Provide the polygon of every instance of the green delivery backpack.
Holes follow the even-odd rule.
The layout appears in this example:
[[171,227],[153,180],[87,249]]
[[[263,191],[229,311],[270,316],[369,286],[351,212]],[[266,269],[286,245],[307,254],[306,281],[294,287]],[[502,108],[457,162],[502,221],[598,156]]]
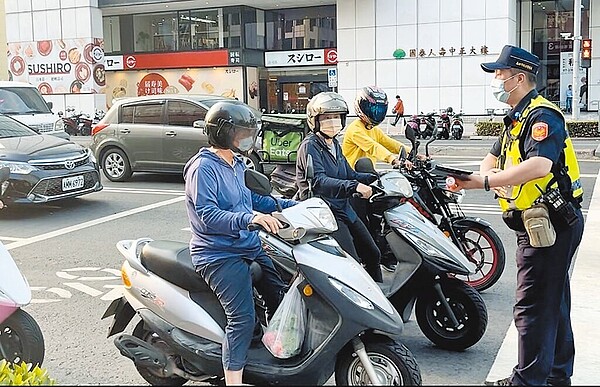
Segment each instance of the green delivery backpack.
[[305,136],[307,131],[306,121],[300,118],[278,115],[280,116],[272,116],[262,115],[262,147],[261,154],[262,158],[265,163],[284,163],[295,164],[297,154],[297,150]]

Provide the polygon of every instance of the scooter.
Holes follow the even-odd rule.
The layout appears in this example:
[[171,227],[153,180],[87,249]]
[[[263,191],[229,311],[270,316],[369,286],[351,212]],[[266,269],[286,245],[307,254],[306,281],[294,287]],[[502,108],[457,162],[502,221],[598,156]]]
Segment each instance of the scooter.
[[[334,372],[337,384],[348,385],[382,384],[389,385],[421,385],[421,374],[413,355],[399,340],[403,327],[402,318],[363,268],[327,235],[337,229],[335,218],[325,202],[316,197],[273,214],[287,226],[275,234],[268,234],[268,241],[286,252],[303,278],[298,287],[307,311],[306,332],[300,353],[288,359],[277,359],[260,343],[251,346],[244,372],[244,383],[257,384],[311,385],[324,384]],[[131,335],[122,333],[113,340],[122,355],[132,359],[142,378],[154,385],[183,385],[187,380],[221,382],[223,375],[221,352],[226,319],[217,297],[194,271],[187,243],[143,239],[118,241],[117,248],[126,257],[121,270],[124,286],[124,296],[112,302],[102,318],[114,316],[108,336],[122,332],[137,313],[142,318]],[[245,176],[247,186],[256,193],[270,196],[272,188],[266,176],[248,169]],[[253,262],[250,267],[255,276],[260,276],[260,267]]]
[[434,117],[435,112],[430,112],[425,115],[421,112],[420,122],[419,126],[419,130],[420,134],[423,139],[427,139],[434,134],[436,126],[436,121]]
[[[501,239],[493,229],[490,223],[478,217],[467,217],[461,209],[460,204],[464,199],[465,191],[453,192],[447,189],[445,180],[447,176],[448,167],[440,165],[429,157],[429,146],[437,137],[433,136],[425,145],[426,160],[420,160],[416,157],[420,144],[416,139],[417,135],[413,129],[408,128],[405,132],[406,138],[411,142],[412,150],[408,158],[414,164],[411,169],[402,168],[402,172],[412,184],[414,193],[412,198],[408,199],[410,203],[418,209],[420,213],[432,222],[454,242],[463,252],[466,257],[478,266],[474,275],[456,276],[480,292],[491,287],[500,279],[505,267],[505,251]],[[380,229],[376,224],[372,232],[376,233]]]
[[439,120],[437,122],[437,130],[436,135],[437,139],[449,139],[450,135],[450,119],[447,111],[443,109],[442,109],[439,116]]
[[452,116],[451,131],[453,139],[458,140],[462,138],[464,132],[464,128],[462,116],[462,113],[457,113]]
[[[6,247],[0,241],[0,358],[18,364],[23,361],[37,365],[41,365],[44,359],[45,349],[43,334],[35,319],[22,308],[30,304],[32,296],[30,288],[26,279],[19,270]],[[0,199],[3,195],[7,188],[7,184],[10,172],[8,168],[1,168],[0,173]],[[0,209],[5,207],[4,203],[0,200]]]
[[[421,214],[409,201],[413,195],[412,185],[401,172],[394,170],[380,173],[376,172],[369,158],[358,159],[355,167],[357,171],[375,174],[381,177],[371,185],[374,193],[369,199],[370,205],[369,214],[380,221],[378,229],[381,236],[375,240],[383,253],[390,250],[398,262],[394,273],[383,272],[384,282],[378,285],[400,313],[404,322],[409,320],[415,305],[417,322],[426,337],[441,348],[461,351],[477,343],[485,332],[488,320],[487,309],[481,296],[473,287],[454,277],[458,275],[474,275],[477,268],[449,238],[432,222]],[[260,237],[265,250],[284,279],[292,277],[296,269],[290,253],[270,241],[266,234],[261,232]]]

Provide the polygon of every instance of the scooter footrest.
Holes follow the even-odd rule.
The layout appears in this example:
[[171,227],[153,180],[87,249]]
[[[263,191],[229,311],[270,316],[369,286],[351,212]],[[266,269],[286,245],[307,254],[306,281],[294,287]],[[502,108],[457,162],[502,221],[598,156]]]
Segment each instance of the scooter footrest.
[[114,338],[114,343],[122,355],[132,360],[137,365],[147,367],[159,367],[163,368],[167,366],[167,358],[163,353],[146,342],[132,335],[121,335]]

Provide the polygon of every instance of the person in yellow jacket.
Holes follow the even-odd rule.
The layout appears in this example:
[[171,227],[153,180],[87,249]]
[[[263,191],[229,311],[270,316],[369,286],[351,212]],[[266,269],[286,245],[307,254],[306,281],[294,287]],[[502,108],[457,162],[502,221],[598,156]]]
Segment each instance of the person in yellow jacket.
[[353,169],[357,160],[363,157],[369,157],[375,166],[376,161],[383,161],[391,164],[394,166],[400,163],[398,156],[402,147],[408,155],[411,148],[385,134],[378,126],[385,118],[388,106],[388,101],[386,93],[380,88],[373,86],[369,86],[361,89],[358,93],[354,102],[354,109],[359,119],[353,121],[346,129],[343,139],[342,146],[342,152]]
[[571,385],[575,350],[570,315],[571,304],[569,270],[575,252],[581,241],[584,223],[580,205],[583,193],[580,180],[578,163],[566,126],[565,119],[560,109],[536,92],[536,76],[540,63],[538,57],[522,48],[506,45],[496,62],[480,64],[484,71],[496,74],[491,84],[493,94],[501,102],[508,104],[513,108],[504,119],[505,129],[481,164],[480,175],[458,176],[452,190],[481,188],[496,191],[506,225],[517,233],[516,263],[517,267],[516,301],[513,310],[515,326],[518,332],[518,360],[509,378],[485,383],[489,385],[540,385],[563,386]]
[[[385,118],[388,107],[388,101],[386,93],[380,88],[373,86],[361,88],[354,101],[354,108],[358,118],[347,127],[342,142],[342,152],[351,167],[354,168],[358,159],[368,157],[374,166],[378,160],[389,163],[393,166],[398,166],[401,162],[398,156],[403,147],[408,155],[410,148],[385,134],[378,126]],[[374,236],[377,224],[370,222],[366,201],[354,198],[350,200],[353,208]],[[395,256],[382,256],[381,263],[384,269],[391,272],[395,271],[397,262]],[[404,162],[407,168],[412,168],[412,163],[408,160]]]

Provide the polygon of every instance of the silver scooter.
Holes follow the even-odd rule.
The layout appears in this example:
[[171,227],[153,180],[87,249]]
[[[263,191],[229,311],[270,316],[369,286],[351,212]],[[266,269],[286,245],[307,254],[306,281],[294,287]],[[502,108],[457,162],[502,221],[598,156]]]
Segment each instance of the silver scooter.
[[[379,286],[402,316],[404,322],[409,320],[414,309],[417,323],[426,337],[439,347],[450,350],[461,351],[477,343],[486,331],[488,318],[487,309],[481,295],[471,286],[455,278],[456,275],[475,274],[476,265],[467,259],[461,251],[437,226],[422,215],[409,201],[413,194],[412,185],[401,172],[394,170],[379,174],[374,169],[372,162],[368,158],[358,159],[355,167],[356,171],[378,175],[378,180],[371,184],[374,193],[369,199],[369,214],[378,225],[378,246],[382,249],[390,249],[398,262],[394,272],[383,271],[383,282]],[[285,280],[295,273],[295,265],[289,253],[270,242],[269,237],[261,231],[260,236],[263,247]]]
[[[421,385],[421,374],[413,355],[399,340],[403,327],[402,319],[377,285],[357,262],[342,250],[336,242],[326,235],[338,229],[335,219],[326,203],[315,197],[273,214],[287,226],[269,237],[269,241],[288,253],[304,279],[298,286],[307,311],[306,332],[300,354],[285,360],[274,358],[261,342],[251,346],[244,372],[244,383],[257,384],[322,385],[335,373],[336,383],[342,385]],[[124,286],[124,296],[112,302],[102,318],[114,316],[108,336],[122,332],[137,313],[141,319],[131,334],[121,334],[113,341],[122,354],[131,359],[142,377],[153,385],[182,385],[188,380],[222,383],[221,344],[224,338],[225,316],[218,299],[201,277],[194,272],[187,243],[143,239],[118,241],[117,248],[126,257],[121,270]],[[267,178],[256,171],[246,170],[246,185],[255,192],[265,196],[270,195],[272,188]],[[252,263],[253,279],[260,275],[260,265]]]

